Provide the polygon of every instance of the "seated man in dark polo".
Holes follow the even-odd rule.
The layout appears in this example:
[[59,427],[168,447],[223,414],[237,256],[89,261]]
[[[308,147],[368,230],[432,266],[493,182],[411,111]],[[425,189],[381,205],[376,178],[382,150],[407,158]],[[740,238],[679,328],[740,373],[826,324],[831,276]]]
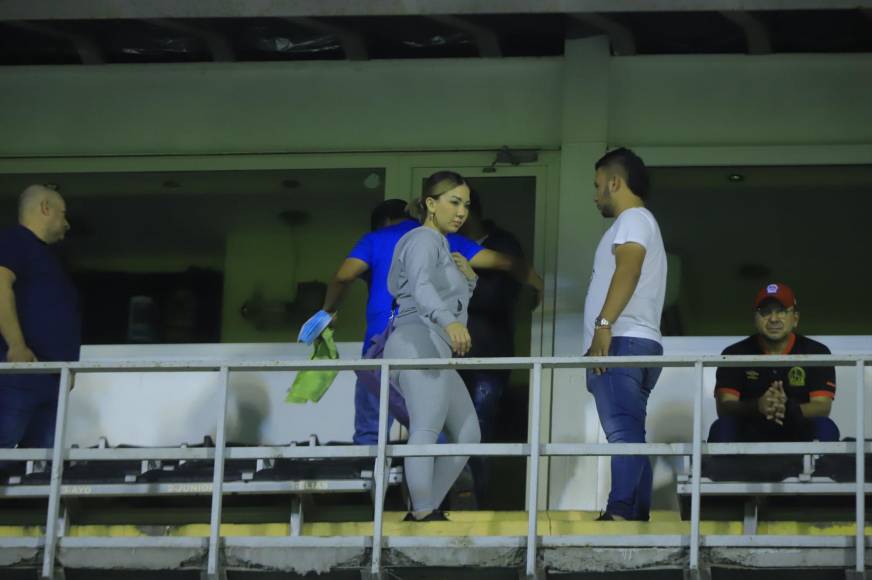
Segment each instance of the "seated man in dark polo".
[[[836,388],[834,367],[782,366],[778,367],[725,367],[717,369],[715,390],[718,418],[710,429],[708,442],[817,441],[839,441],[839,430],[829,416]],[[758,333],[726,348],[722,355],[743,355],[830,354],[830,350],[824,345],[794,332],[799,323],[799,313],[794,293],[788,286],[774,282],[761,289],[754,300],[754,323]]]

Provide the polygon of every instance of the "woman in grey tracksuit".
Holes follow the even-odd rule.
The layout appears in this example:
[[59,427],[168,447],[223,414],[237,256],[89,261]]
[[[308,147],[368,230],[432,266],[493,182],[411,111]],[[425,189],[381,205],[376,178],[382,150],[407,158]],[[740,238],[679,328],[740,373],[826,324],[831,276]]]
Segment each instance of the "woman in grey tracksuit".
[[[406,233],[396,246],[388,279],[388,289],[397,301],[398,313],[394,320],[394,329],[385,346],[384,358],[450,358],[453,352],[461,357],[469,351],[471,341],[466,326],[468,305],[477,278],[466,260],[458,254],[451,255],[445,234],[457,231],[468,216],[469,189],[462,177],[452,172],[439,172],[429,177],[417,207],[424,216],[422,226]],[[409,413],[409,444],[434,444],[443,430],[451,443],[479,443],[480,437],[479,424],[473,404],[463,381],[455,370],[406,370],[396,372],[395,376]],[[405,519],[433,521],[446,518],[437,509],[469,459],[464,457],[408,457],[405,461],[405,476],[412,502],[412,509]]]

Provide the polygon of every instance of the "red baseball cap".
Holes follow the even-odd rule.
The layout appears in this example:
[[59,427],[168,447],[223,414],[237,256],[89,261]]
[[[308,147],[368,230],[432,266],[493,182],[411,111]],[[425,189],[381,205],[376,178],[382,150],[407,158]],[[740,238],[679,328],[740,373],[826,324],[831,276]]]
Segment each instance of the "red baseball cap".
[[758,292],[754,301],[754,309],[758,308],[762,302],[768,299],[775,299],[786,308],[795,307],[797,303],[795,295],[792,289],[787,285],[780,283],[770,283],[764,287]]

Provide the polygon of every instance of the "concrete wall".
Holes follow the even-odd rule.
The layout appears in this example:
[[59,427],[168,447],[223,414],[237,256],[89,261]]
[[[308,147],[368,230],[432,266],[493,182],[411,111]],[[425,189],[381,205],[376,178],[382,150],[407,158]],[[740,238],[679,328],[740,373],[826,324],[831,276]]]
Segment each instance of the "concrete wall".
[[[170,446],[200,442],[206,434],[214,439],[217,431],[219,377],[217,373],[191,372],[187,373],[91,373],[78,376],[70,401],[70,443],[82,446],[96,445],[99,437],[105,436],[112,445]],[[352,372],[341,372],[318,404],[288,404],[283,401],[297,373],[292,372],[247,372],[231,374],[231,387],[228,401],[227,440],[248,444],[280,445],[295,441],[305,441],[313,433],[322,441],[350,441],[353,431],[353,402],[354,376]],[[83,347],[82,360],[108,362],[126,360],[197,361],[236,360],[291,360],[308,358],[311,350],[301,344],[223,344],[219,345],[165,345],[89,346]],[[339,343],[340,358],[352,358],[359,353],[361,343]]]
[[639,146],[747,146],[825,144],[869,144],[872,137],[872,107],[868,106],[872,85],[872,55],[864,54],[837,55],[777,55],[757,57],[731,55],[682,57],[678,56],[659,56],[611,59],[610,103],[608,108],[610,144],[624,143]]
[[0,74],[0,132],[16,138],[0,140],[0,156],[237,153],[300,151],[398,150],[445,149],[558,144],[561,124],[559,108],[561,59],[546,59],[443,61],[276,63],[255,63],[82,67],[4,67]]

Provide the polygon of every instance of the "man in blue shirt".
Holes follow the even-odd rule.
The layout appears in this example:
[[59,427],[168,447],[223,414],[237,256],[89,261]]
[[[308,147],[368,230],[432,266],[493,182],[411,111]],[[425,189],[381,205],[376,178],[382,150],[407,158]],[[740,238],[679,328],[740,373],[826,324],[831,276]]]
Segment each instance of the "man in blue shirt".
[[[349,285],[357,279],[368,276],[369,292],[367,307],[367,324],[362,351],[367,351],[371,339],[386,328],[392,308],[393,298],[387,289],[387,279],[395,247],[402,236],[421,224],[410,218],[405,210],[406,202],[399,200],[387,200],[374,209],[371,222],[372,231],[360,239],[340,266],[329,285],[322,310],[334,314]],[[541,291],[542,282],[540,277],[524,263],[510,256],[489,250],[458,234],[449,234],[447,238],[452,252],[462,254],[476,269],[495,269],[509,271]],[[358,381],[355,391],[355,431],[353,440],[355,444],[376,444],[378,432],[378,398],[372,394]]]
[[[66,205],[60,194],[48,186],[32,185],[25,189],[19,199],[19,225],[0,231],[0,355],[5,362],[70,361],[78,360],[81,340],[79,304],[76,290],[50,245],[62,240],[69,227],[66,217]],[[53,446],[59,379],[58,374],[16,374],[0,373],[0,448]]]

